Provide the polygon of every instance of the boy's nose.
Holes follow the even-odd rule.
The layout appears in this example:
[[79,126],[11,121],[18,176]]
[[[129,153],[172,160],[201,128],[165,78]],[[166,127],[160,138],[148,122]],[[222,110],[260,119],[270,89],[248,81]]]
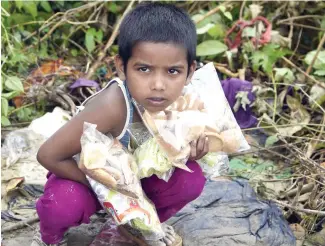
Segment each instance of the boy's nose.
[[165,90],[165,84],[163,76],[159,75],[157,75],[152,79],[151,86],[151,90],[161,91]]

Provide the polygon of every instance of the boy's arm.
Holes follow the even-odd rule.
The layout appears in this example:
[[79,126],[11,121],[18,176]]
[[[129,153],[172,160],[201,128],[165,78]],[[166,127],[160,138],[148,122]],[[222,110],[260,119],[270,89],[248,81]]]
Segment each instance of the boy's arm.
[[113,136],[117,136],[122,132],[126,118],[126,105],[125,100],[120,88],[115,83],[102,92],[92,99],[87,105],[84,110],[74,117],[61,128],[41,146],[37,154],[37,159],[40,164],[59,177],[79,182],[84,184],[88,184],[87,180],[83,172],[78,167],[76,162],[72,157],[81,151],[80,139],[83,132],[83,126],[84,122],[96,124],[98,130],[104,133],[110,132]]

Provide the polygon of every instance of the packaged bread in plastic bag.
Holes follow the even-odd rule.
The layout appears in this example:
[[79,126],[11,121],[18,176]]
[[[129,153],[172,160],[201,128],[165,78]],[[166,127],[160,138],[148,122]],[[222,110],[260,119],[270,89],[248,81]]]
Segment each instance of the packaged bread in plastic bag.
[[[134,153],[140,170],[149,163],[152,168],[145,174],[150,176],[154,169],[156,176],[162,176],[162,164],[156,162],[158,154],[160,160],[164,160],[163,165],[165,169],[176,167],[192,172],[185,164],[190,156],[190,143],[196,140],[202,135],[207,135],[209,143],[209,153],[199,161],[200,164],[207,165],[204,170],[217,170],[209,167],[217,165],[224,169],[224,167],[220,161],[219,154],[225,155],[249,149],[249,146],[243,135],[241,130],[232,112],[224,93],[215,69],[213,63],[209,63],[195,72],[190,84],[185,87],[182,95],[171,105],[163,111],[153,113],[148,111],[139,104],[133,98],[133,102],[151,136],[140,144]],[[130,129],[131,135],[134,135],[132,129]]]
[[96,129],[96,125],[85,122],[83,134],[81,138],[81,145],[82,149],[79,162],[79,168],[86,174],[91,186],[98,198],[104,209],[114,217],[116,224],[129,224],[140,232],[148,240],[157,240],[163,237],[164,233],[161,227],[159,219],[154,206],[151,202],[145,195],[142,189],[140,181],[138,177],[138,167],[133,157],[124,147],[119,141],[111,136],[104,135]]

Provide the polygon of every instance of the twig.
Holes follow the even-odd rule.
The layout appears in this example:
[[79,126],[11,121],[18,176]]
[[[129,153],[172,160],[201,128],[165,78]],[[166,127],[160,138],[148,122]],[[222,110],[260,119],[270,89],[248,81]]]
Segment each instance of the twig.
[[306,213],[311,214],[315,214],[321,216],[325,216],[325,212],[316,210],[306,209],[300,208],[293,206],[290,205],[283,202],[279,201],[275,199],[269,199],[272,201],[278,204],[291,209],[297,211]]
[[317,18],[321,19],[324,17],[320,15],[306,15],[304,16],[298,16],[290,17],[286,19],[285,19],[280,20],[276,23],[279,24],[286,22],[300,19],[313,18]]
[[315,55],[313,59],[308,67],[306,71],[306,74],[309,74],[310,73],[317,58],[319,54],[319,53],[323,47],[323,46],[325,42],[325,32],[317,48],[316,54]]
[[229,6],[227,4],[226,2],[226,4],[222,4],[216,7],[208,12],[203,16],[197,20],[196,21],[195,23],[197,24],[199,23],[208,17],[214,14],[219,11],[222,6],[225,7]]
[[312,191],[315,186],[315,184],[313,183],[308,183],[310,184],[302,185],[301,188],[298,187],[291,190],[287,192],[283,196],[283,197],[286,196],[291,197],[297,194],[297,193],[300,189],[300,194],[302,194]]
[[298,41],[294,50],[292,54],[289,59],[290,61],[292,59],[296,52],[299,46],[301,39],[302,32],[303,28],[301,28],[299,33],[298,40]]
[[9,111],[8,116],[12,115],[14,113],[24,108],[34,105],[36,103],[32,102],[34,103],[30,103],[17,108],[16,108],[10,112]]
[[200,1],[195,1],[188,11],[189,14],[192,14],[192,12],[195,8],[199,2]]
[[15,230],[20,229],[26,226],[31,226],[28,224],[34,223],[38,221],[39,221],[39,217],[38,216],[34,216],[34,217],[21,221],[10,226],[4,227],[1,228],[1,233],[9,232]]
[[275,123],[276,110],[278,97],[277,91],[277,87],[274,76],[273,71],[271,77],[272,81],[274,94],[273,112],[273,116],[272,119]]
[[[291,50],[292,44],[292,40],[294,27],[293,26],[293,21],[291,20],[290,22],[291,26],[290,24],[290,29],[289,33],[288,38],[290,40],[290,44],[289,47]],[[289,16],[290,18],[290,14],[288,14]]]
[[308,99],[314,102],[316,106],[317,105],[321,111],[325,114],[325,110],[316,100],[309,96],[307,92],[306,92],[300,87],[298,87],[301,92],[307,97],[308,97]]
[[81,50],[88,56],[93,60],[94,60],[93,56],[86,50],[80,45],[73,40],[69,38],[66,39],[73,44]]
[[243,0],[242,4],[241,5],[239,18],[240,20],[243,19],[243,12],[246,4],[246,0]]
[[225,74],[229,76],[230,77],[237,78],[239,77],[239,73],[234,73],[226,68],[221,66],[219,66],[214,63],[216,69],[220,71],[220,72]]
[[314,153],[315,149],[315,147],[318,143],[321,137],[322,136],[323,136],[325,120],[325,114],[323,117],[323,126],[322,126],[320,131],[316,140],[313,141],[312,139],[308,145],[308,147],[306,153],[306,157],[309,158],[310,158],[313,153]]
[[[276,126],[279,127],[277,128],[292,126],[323,126],[323,124],[312,124],[314,123],[306,124],[298,123],[295,123],[291,124],[285,124]],[[248,131],[250,131],[262,129],[274,128],[274,126],[264,126],[262,127],[255,127],[242,129],[243,132]]]
[[282,57],[283,60],[290,65],[296,69],[301,73],[303,74],[311,80],[321,87],[325,89],[325,84],[317,80],[305,72],[289,60],[285,57]]
[[101,63],[107,51],[113,43],[116,38],[118,34],[119,28],[122,21],[125,17],[126,15],[131,9],[135,1],[136,0],[132,0],[124,12],[122,16],[116,24],[115,28],[114,29],[110,38],[106,44],[106,45],[101,53],[100,52],[96,61],[90,68],[87,74],[86,78],[89,79],[90,79],[98,67]]
[[[259,146],[251,144],[253,147],[258,148],[259,148],[259,151],[264,150],[262,151],[266,151],[270,153],[278,156],[291,162],[293,160],[281,154],[271,150],[271,148],[266,148]],[[286,145],[285,145],[286,147],[288,146]],[[280,146],[275,146],[278,147]]]
[[292,23],[281,23],[281,25],[291,25],[299,27],[301,27],[314,30],[320,31],[324,32],[325,30],[325,29],[311,26],[306,25],[302,24],[294,23],[290,24]]

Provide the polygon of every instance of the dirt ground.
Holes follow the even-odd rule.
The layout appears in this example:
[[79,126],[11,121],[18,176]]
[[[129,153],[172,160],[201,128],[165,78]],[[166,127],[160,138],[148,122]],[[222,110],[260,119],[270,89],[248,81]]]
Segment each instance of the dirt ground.
[[[89,246],[101,229],[104,224],[105,219],[104,219],[95,215],[91,219],[91,224],[84,224],[78,227],[71,228],[68,233],[68,246]],[[39,227],[39,223],[34,223],[29,227],[25,227],[21,229],[6,233],[2,234],[2,246],[27,246],[31,245],[32,239],[35,232]]]

